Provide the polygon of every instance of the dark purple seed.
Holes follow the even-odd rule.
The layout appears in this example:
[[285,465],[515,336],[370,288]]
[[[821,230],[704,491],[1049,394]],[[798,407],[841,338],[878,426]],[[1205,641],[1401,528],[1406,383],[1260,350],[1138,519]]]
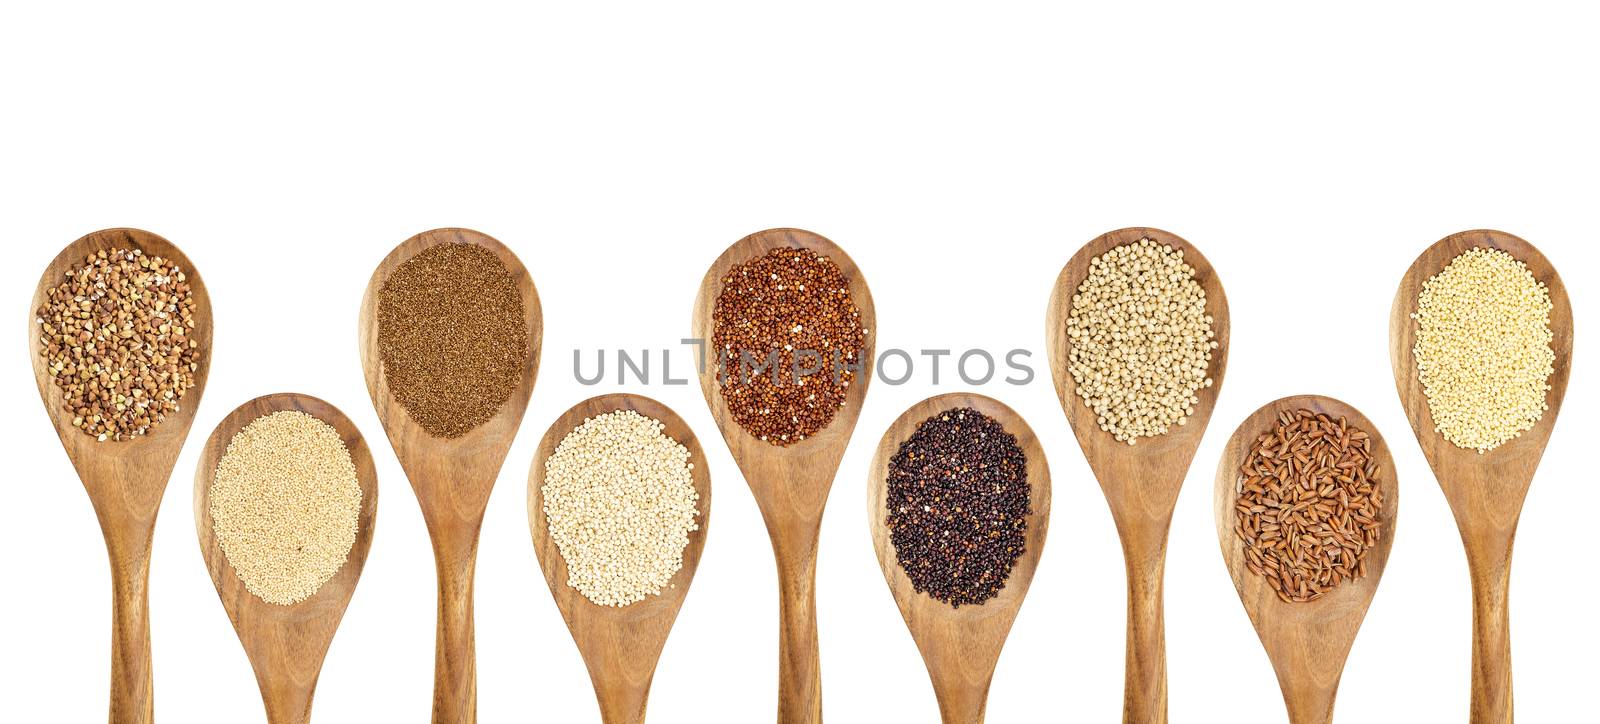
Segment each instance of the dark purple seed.
[[899,564],[917,591],[958,608],[963,604],[980,604],[999,594],[1025,547],[1027,517],[1032,512],[1025,456],[1013,437],[995,420],[969,407],[947,410],[923,421],[892,458],[888,466],[886,522]]

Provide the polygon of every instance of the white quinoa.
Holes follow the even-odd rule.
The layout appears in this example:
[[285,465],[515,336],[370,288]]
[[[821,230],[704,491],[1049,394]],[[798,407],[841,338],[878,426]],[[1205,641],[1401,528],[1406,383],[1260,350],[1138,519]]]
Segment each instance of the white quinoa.
[[252,594],[271,604],[290,605],[308,599],[340,569],[355,542],[363,495],[354,464],[337,430],[321,420],[300,411],[279,411],[255,419],[234,436],[219,462],[209,491],[212,526],[229,564]]
[[631,410],[620,410],[590,418],[566,435],[545,463],[546,476],[541,491],[549,532],[568,568],[568,585],[599,606],[624,606],[660,593],[683,565],[682,555],[690,532],[699,530],[697,501],[688,449],[663,433],[664,424]]
[[1456,257],[1440,272],[1424,282],[1414,314],[1416,337],[1413,355],[1436,431],[1454,445],[1483,453],[1513,439],[1537,423],[1547,409],[1546,392],[1554,361],[1549,320],[1552,304],[1546,284],[1537,280],[1523,262],[1500,250],[1472,248]]
[[1108,250],[1090,261],[1088,273],[1074,294],[1066,329],[1069,340],[1068,367],[1084,405],[1096,413],[1098,426],[1119,441],[1135,444],[1139,438],[1165,434],[1173,424],[1184,424],[1198,402],[1197,391],[1214,383],[1207,374],[1215,343],[1212,317],[1205,313],[1206,292],[1194,278],[1195,270],[1183,260],[1183,252],[1147,238]]

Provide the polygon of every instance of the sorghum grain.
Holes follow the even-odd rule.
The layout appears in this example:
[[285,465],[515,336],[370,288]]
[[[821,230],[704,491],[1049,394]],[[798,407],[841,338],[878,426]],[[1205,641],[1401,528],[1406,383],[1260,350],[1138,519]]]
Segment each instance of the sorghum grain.
[[353,461],[337,430],[314,416],[298,411],[280,411],[255,419],[233,437],[219,462],[209,492],[213,529],[229,564],[251,593],[271,604],[292,605],[313,596],[344,564],[355,541],[363,496]]
[[63,391],[63,409],[72,415],[73,426],[98,439],[120,441],[144,434],[178,408],[186,391],[194,386],[199,342],[193,338],[195,304],[186,273],[164,257],[147,255],[138,249],[115,249],[88,255],[81,264],[64,273],[66,278],[47,292],[46,301],[36,312],[43,358],[55,384]]
[[1545,284],[1537,280],[1523,262],[1500,250],[1473,247],[1455,258],[1442,271],[1425,281],[1412,316],[1417,326],[1413,355],[1436,431],[1455,446],[1483,453],[1513,439],[1537,423],[1547,409],[1546,392],[1554,361],[1549,323],[1552,302]]
[[519,385],[530,355],[522,298],[511,275],[496,253],[480,245],[445,242],[423,250],[395,268],[381,287],[378,312],[379,351],[390,391],[413,419],[431,435],[442,438],[457,438],[491,419]]
[[1206,292],[1194,278],[1195,270],[1183,260],[1183,251],[1146,239],[1114,248],[1090,261],[1088,274],[1075,293],[1066,327],[1069,340],[1069,369],[1084,405],[1096,413],[1098,425],[1117,439],[1134,445],[1139,438],[1165,434],[1173,424],[1184,424],[1198,402],[1197,391],[1214,383],[1207,375],[1215,343],[1212,317],[1206,313]]
[[1248,569],[1266,579],[1281,600],[1300,602],[1317,599],[1347,579],[1365,577],[1367,570],[1365,557],[1383,535],[1379,519],[1383,495],[1377,462],[1372,457],[1372,442],[1368,433],[1340,418],[1336,421],[1327,415],[1301,410],[1280,413],[1272,430],[1262,433],[1255,441],[1240,468],[1237,490],[1235,535],[1243,542]]
[[[826,428],[844,402],[855,373],[847,368],[858,366],[867,333],[841,270],[825,256],[800,248],[779,248],[729,269],[715,304],[713,347],[723,360],[718,387],[734,419],[746,432],[781,448],[797,443]],[[745,353],[761,364],[775,349],[778,353],[777,369],[754,374],[741,366]],[[816,374],[796,376],[796,352],[815,352],[817,356],[802,355],[801,370],[821,366]]]
[[995,420],[969,407],[945,411],[923,421],[909,439],[902,443],[888,465],[886,522],[899,564],[918,591],[958,608],[964,604],[981,604],[999,594],[1026,545],[1027,516],[1031,514],[1031,492],[1026,473],[1026,459],[1015,438]]
[[698,530],[698,495],[693,481],[688,449],[663,433],[663,423],[631,410],[620,410],[590,418],[567,434],[545,462],[545,481],[541,489],[549,533],[568,568],[567,584],[598,605],[621,607],[660,593],[682,566],[689,533]]

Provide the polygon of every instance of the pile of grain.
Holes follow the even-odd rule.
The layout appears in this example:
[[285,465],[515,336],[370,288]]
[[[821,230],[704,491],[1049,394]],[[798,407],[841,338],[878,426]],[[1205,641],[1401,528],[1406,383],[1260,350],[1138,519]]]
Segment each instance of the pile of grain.
[[1116,247],[1090,260],[1088,273],[1073,297],[1066,329],[1069,341],[1068,366],[1083,404],[1095,413],[1100,428],[1132,446],[1140,438],[1165,434],[1173,424],[1184,424],[1198,402],[1197,391],[1214,383],[1207,373],[1214,348],[1213,318],[1206,313],[1206,293],[1194,278],[1195,270],[1184,261],[1183,252],[1145,238],[1135,243]]
[[[868,330],[864,328],[841,269],[827,257],[801,248],[779,248],[731,268],[723,278],[723,285],[713,309],[713,350],[719,358],[719,389],[733,419],[746,431],[769,444],[786,447],[811,437],[826,427],[846,401],[847,390],[863,362],[861,356]],[[775,365],[760,373],[754,372],[775,352]],[[797,376],[795,370],[817,372]]]
[[1413,355],[1436,430],[1454,445],[1483,453],[1513,439],[1536,424],[1547,410],[1546,393],[1554,362],[1549,321],[1552,303],[1546,284],[1539,282],[1522,262],[1501,250],[1473,248],[1456,257],[1440,272],[1427,280],[1417,298],[1417,310],[1411,315],[1417,326]]
[[426,248],[395,268],[381,286],[378,302],[378,345],[389,390],[414,421],[434,437],[457,438],[492,418],[518,387],[527,368],[530,350],[522,299],[513,278],[495,252],[475,244],[445,243]]
[[689,533],[699,530],[697,501],[688,449],[663,433],[664,424],[631,410],[620,410],[590,418],[567,434],[545,462],[545,481],[540,490],[549,532],[569,570],[567,584],[596,604],[622,607],[660,593],[682,566]]
[[65,280],[47,291],[46,301],[35,313],[46,368],[63,395],[63,408],[72,414],[72,425],[101,441],[120,441],[144,434],[179,408],[179,401],[195,384],[200,343],[193,337],[195,304],[186,272],[165,258],[147,255],[138,249],[99,250],[65,273]]
[[363,494],[352,459],[337,430],[320,419],[299,411],[280,411],[255,419],[233,437],[218,464],[209,492],[212,528],[229,563],[249,591],[269,604],[290,605],[311,597],[341,568],[355,542]]
[[1005,431],[999,422],[969,407],[944,411],[921,422],[913,434],[902,443],[888,465],[886,524],[899,564],[917,591],[958,608],[964,604],[981,604],[999,594],[1026,546],[1027,517],[1032,511],[1026,458],[1013,435]]
[[1345,580],[1366,576],[1366,556],[1382,535],[1380,520],[1383,492],[1369,434],[1341,417],[1335,421],[1327,415],[1303,410],[1281,413],[1272,430],[1262,433],[1255,441],[1239,469],[1236,535],[1243,542],[1248,569],[1265,578],[1282,601],[1317,600]]

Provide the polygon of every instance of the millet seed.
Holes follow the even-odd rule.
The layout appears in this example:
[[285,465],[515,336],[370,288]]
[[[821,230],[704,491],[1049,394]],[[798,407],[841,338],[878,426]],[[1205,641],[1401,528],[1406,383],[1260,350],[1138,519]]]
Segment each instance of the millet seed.
[[899,564],[917,591],[957,608],[964,604],[981,604],[999,594],[1026,546],[1027,517],[1032,511],[1025,456],[1011,433],[1006,432],[999,422],[969,407],[944,411],[921,422],[912,436],[902,443],[888,465],[886,524]]
[[1549,321],[1552,303],[1546,284],[1537,280],[1525,264],[1502,250],[1469,248],[1423,284],[1412,319],[1417,323],[1413,355],[1436,431],[1452,444],[1483,453],[1513,439],[1536,424],[1548,408],[1546,398],[1554,362]]
[[181,397],[194,386],[198,366],[199,340],[193,338],[195,303],[186,273],[166,258],[148,255],[138,249],[115,249],[96,252],[65,273],[65,279],[47,291],[46,301],[36,312],[42,357],[55,385],[63,392],[63,410],[72,415],[73,426],[101,441],[120,441],[144,434],[179,409]]
[[278,411],[253,420],[232,438],[218,463],[209,492],[212,527],[230,566],[251,593],[270,604],[291,605],[311,597],[343,566],[356,539],[363,494],[351,456],[336,429],[313,416],[299,411]]
[[1135,444],[1139,438],[1165,434],[1173,424],[1184,425],[1199,401],[1197,391],[1214,383],[1207,373],[1216,344],[1212,317],[1206,313],[1206,295],[1182,251],[1146,238],[1110,250],[1090,260],[1088,273],[1074,295],[1066,328],[1070,347],[1068,366],[1083,404],[1097,415],[1098,426],[1119,441]]
[[545,462],[545,481],[541,489],[548,530],[568,568],[568,585],[598,605],[621,607],[660,593],[683,565],[683,552],[691,532],[698,530],[698,498],[687,448],[663,433],[664,424],[632,410],[620,410],[590,418],[567,434]]

